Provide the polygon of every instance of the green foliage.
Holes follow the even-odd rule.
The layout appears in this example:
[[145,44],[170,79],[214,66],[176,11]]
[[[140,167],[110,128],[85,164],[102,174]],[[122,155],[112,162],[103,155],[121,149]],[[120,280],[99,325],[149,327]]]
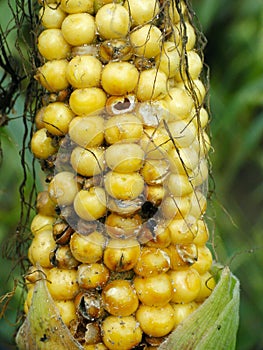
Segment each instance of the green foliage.
[[241,281],[241,305],[240,326],[237,345],[237,350],[261,349],[263,345],[263,338],[261,328],[263,317],[261,298],[263,287],[263,278],[262,274],[263,262],[261,251],[263,244],[263,181],[263,159],[262,155],[263,125],[263,67],[262,63],[263,49],[263,4],[261,0],[250,2],[243,0],[237,1],[198,0],[192,1],[208,41],[205,54],[206,61],[211,69],[211,85],[210,94],[212,118],[211,126],[213,151],[211,158],[213,169],[213,175],[216,186],[215,193],[210,204],[210,215],[215,217],[214,244],[219,260],[225,264],[230,264],[231,269]]

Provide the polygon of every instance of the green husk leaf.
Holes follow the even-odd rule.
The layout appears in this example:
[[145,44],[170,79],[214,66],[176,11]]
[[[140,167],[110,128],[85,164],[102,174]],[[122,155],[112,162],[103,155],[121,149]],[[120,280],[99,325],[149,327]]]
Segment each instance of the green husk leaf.
[[48,350],[52,349],[61,350],[83,350],[83,347],[74,339],[69,330],[63,322],[51,296],[47,288],[46,281],[45,279],[41,279],[35,283],[34,292],[31,305],[27,317],[17,333],[16,342],[19,350]]
[[161,350],[174,350],[178,349],[183,350],[215,350],[213,349],[222,350],[227,349],[234,350],[236,345],[236,337],[239,320],[239,280],[231,273],[229,268],[225,267],[220,269],[217,266],[217,271],[220,272],[220,277],[214,290],[208,299],[192,314],[183,322],[179,325],[176,329],[158,349]]

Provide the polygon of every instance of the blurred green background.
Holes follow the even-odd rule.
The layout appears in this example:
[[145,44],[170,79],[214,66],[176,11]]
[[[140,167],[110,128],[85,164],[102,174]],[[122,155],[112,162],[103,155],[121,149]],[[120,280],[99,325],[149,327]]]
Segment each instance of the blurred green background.
[[[211,197],[208,214],[214,227],[212,241],[219,261],[230,266],[241,282],[240,326],[237,344],[237,350],[263,350],[263,303],[262,299],[263,289],[263,117],[263,1],[227,0],[193,0],[193,5],[204,33],[208,41],[205,51],[205,60],[210,68],[210,100],[212,119],[210,126],[212,135],[213,150],[210,155],[213,166],[213,180],[215,184],[215,191]],[[10,121],[8,126],[0,130],[1,144],[4,155],[0,170],[0,243],[12,238],[19,218],[20,207],[19,186],[23,177],[19,154],[21,148],[23,127],[20,118]],[[17,293],[8,307],[5,318],[0,321],[0,344],[11,344],[14,330],[15,315],[21,293]],[[12,290],[14,285],[13,280],[19,276],[19,270],[12,270],[13,263],[1,257],[0,282],[0,296]],[[0,22],[3,27],[11,18],[11,13],[8,9],[6,0],[0,0]],[[19,116],[22,110],[23,100],[19,99],[14,116]],[[14,33],[8,36],[11,42],[15,41]]]

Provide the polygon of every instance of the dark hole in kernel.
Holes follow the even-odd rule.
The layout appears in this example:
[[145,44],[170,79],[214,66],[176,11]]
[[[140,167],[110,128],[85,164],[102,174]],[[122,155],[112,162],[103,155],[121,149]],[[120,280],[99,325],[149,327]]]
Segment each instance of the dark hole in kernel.
[[56,247],[50,254],[49,260],[50,258],[50,263],[55,267],[59,266],[58,265],[58,262],[56,257],[56,253],[58,249],[58,247]]
[[117,110],[124,110],[129,108],[131,104],[128,98],[125,98],[123,102],[119,102],[115,104],[114,108]]
[[151,203],[150,201],[146,201],[142,206],[141,213],[142,211],[142,217],[143,219],[147,219],[152,218],[155,214],[157,212],[158,208]]
[[46,342],[48,339],[47,335],[45,333],[40,339],[41,342]]

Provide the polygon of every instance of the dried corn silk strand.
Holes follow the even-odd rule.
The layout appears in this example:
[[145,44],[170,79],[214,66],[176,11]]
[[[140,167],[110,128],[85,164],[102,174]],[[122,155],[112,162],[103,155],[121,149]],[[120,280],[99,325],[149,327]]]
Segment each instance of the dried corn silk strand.
[[46,175],[47,186],[38,195],[35,215],[31,224],[32,242],[27,253],[31,264],[26,279],[28,290],[24,311],[29,314],[35,282],[43,279],[64,323],[81,349],[157,349],[170,333],[210,295],[215,285],[211,272],[212,255],[207,246],[209,234],[205,219],[209,170],[208,155],[210,144],[207,127],[209,121],[206,73],[203,61],[204,38],[196,28],[194,14],[188,1],[172,1],[132,0],[110,2],[105,0],[40,1],[39,21],[40,25],[37,41],[38,50],[42,61],[34,76],[43,90],[42,106],[35,115],[35,131],[31,140],[31,149]]

